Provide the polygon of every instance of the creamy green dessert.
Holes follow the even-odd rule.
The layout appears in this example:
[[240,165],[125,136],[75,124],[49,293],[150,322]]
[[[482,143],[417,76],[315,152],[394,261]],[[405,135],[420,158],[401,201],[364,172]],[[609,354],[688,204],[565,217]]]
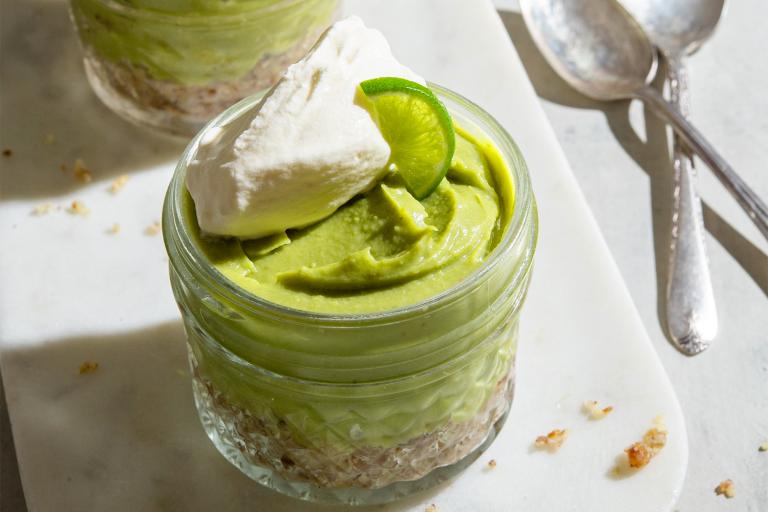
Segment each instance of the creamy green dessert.
[[324,220],[310,226],[255,240],[200,236],[191,200],[187,203],[191,229],[197,231],[197,241],[212,263],[226,278],[258,297],[296,309],[319,312],[347,314],[384,311],[406,306],[436,295],[461,281],[479,267],[496,244],[507,225],[513,208],[514,196],[509,172],[495,148],[459,129],[456,138],[456,150],[447,176],[434,192],[422,201],[416,200],[406,189],[398,175],[390,175],[368,192],[355,198]]
[[[79,25],[82,41],[105,60],[142,67],[153,78],[188,85],[203,85],[242,78],[266,57],[280,55],[291,49],[309,34],[314,34],[313,43],[320,31],[326,28],[338,2],[325,0],[309,0],[287,3],[283,0],[171,0],[116,0],[111,3],[126,7],[125,11],[111,7],[105,0],[72,0],[72,8]],[[305,44],[300,50],[302,55],[307,49]],[[284,70],[280,68],[272,80]]]
[[[179,287],[176,292],[188,318],[208,319],[187,330],[197,405],[208,434],[226,457],[255,480],[311,486],[305,495],[334,500],[317,489],[382,489],[396,482],[422,479],[436,468],[460,461],[485,441],[509,407],[514,379],[513,368],[517,339],[517,307],[527,287],[527,276],[519,287],[507,290],[512,270],[505,262],[487,279],[498,279],[502,295],[484,287],[437,311],[424,306],[425,316],[414,313],[403,320],[384,320],[372,331],[364,319],[347,321],[342,330],[325,327],[322,319],[315,321],[253,316],[236,306],[215,306],[186,298],[193,288]],[[434,192],[420,202],[409,196],[396,176],[390,176],[319,223],[283,234],[247,241],[200,235],[190,197],[184,192],[181,203],[187,234],[223,278],[247,293],[293,309],[337,314],[374,313],[410,306],[435,296],[474,275],[501,241],[510,223],[515,199],[509,170],[495,147],[458,129],[456,151],[447,176]],[[276,377],[250,374],[250,363]],[[288,487],[275,484],[276,489],[288,492]]]
[[[303,311],[337,314],[378,313],[415,304],[447,290],[475,272],[500,241],[515,205],[511,174],[499,152],[490,142],[482,141],[459,128],[456,133],[456,148],[449,171],[436,190],[420,202],[412,197],[396,174],[388,176],[371,190],[356,197],[327,218],[308,227],[253,240],[200,235],[190,196],[184,198],[188,227],[210,263],[230,282],[258,298]],[[310,398],[255,383],[244,383],[225,358],[197,343],[194,366],[201,376],[202,394],[222,400],[219,407],[248,418],[246,431],[255,431],[257,435],[277,435],[289,461],[302,455],[313,472],[292,476],[319,484],[326,478],[336,486],[359,485],[378,487],[397,477],[416,478],[435,465],[432,459],[377,479],[367,475],[355,475],[354,465],[348,474],[335,466],[324,469],[322,461],[309,458],[312,449],[339,457],[347,465],[350,457],[360,457],[354,447],[365,446],[369,457],[391,457],[404,446],[427,445],[435,439],[420,437],[426,434],[464,441],[466,445],[446,446],[442,461],[454,459],[485,437],[488,422],[495,421],[506,407],[510,368],[515,352],[515,341],[509,326],[499,328],[498,318],[472,329],[454,346],[430,353],[431,338],[445,320],[437,316],[402,334],[395,324],[383,346],[375,339],[353,341],[339,337],[333,344],[281,335],[272,341],[261,324],[243,325],[243,342],[230,331],[219,333],[223,345],[236,354],[280,374],[292,374],[296,368],[263,359],[263,352],[246,341],[255,339],[283,350],[308,350],[346,359],[377,354],[376,364],[388,369],[387,375],[409,376],[412,366],[398,362],[397,349],[420,338],[425,351],[421,358],[435,363],[476,349],[472,359],[462,370],[439,379],[407,382],[387,390],[397,396],[395,408],[391,398],[356,399],[354,390],[343,389]],[[377,380],[378,369],[349,373],[352,380]],[[265,425],[264,417],[274,418],[274,425]],[[337,364],[339,377],[348,372]],[[478,346],[492,334],[493,342]],[[473,314],[469,305],[461,314]],[[372,393],[363,386],[362,395]]]
[[503,129],[477,107],[450,91],[432,86],[396,60],[382,35],[354,17],[335,23],[306,57],[291,67],[263,99],[249,98],[215,120],[192,141],[174,176],[164,208],[164,234],[171,264],[171,281],[186,327],[196,403],[204,428],[222,454],[250,477],[279,491],[309,499],[358,504],[386,501],[424,488],[426,477],[442,466],[458,467],[497,433],[511,400],[518,313],[527,289],[536,230],[533,201],[526,184],[525,165]]
[[306,52],[337,15],[339,0],[193,0],[71,0],[71,10],[84,50],[86,71],[95,91],[108,106],[130,120],[180,134],[192,135],[206,122],[239,99],[272,86],[287,66]]

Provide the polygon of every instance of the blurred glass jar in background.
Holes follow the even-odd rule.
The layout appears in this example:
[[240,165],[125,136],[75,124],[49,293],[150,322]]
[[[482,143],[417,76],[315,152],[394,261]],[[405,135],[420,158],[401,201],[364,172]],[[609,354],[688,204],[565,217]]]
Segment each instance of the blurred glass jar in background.
[[182,136],[192,136],[209,120],[240,99],[271,87],[280,77],[286,67],[303,57],[326,28],[337,19],[340,11],[341,0],[71,0],[71,14],[81,40],[87,77],[98,97],[112,110],[132,122]]

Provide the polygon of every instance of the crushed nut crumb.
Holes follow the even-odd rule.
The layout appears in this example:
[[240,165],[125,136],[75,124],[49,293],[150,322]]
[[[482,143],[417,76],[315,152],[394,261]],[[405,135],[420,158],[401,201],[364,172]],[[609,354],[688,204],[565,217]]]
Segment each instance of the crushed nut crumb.
[[545,436],[538,436],[535,441],[534,445],[538,448],[546,448],[552,451],[554,451],[560,448],[567,437],[569,432],[567,429],[554,429]]
[[4,157],[11,157],[13,153],[11,149],[4,149],[2,152],[2,153]]
[[764,441],[759,447],[758,450],[761,452],[767,452],[768,450],[768,441]]
[[667,439],[667,432],[664,428],[654,427],[646,432],[643,438],[643,442],[657,452],[661,450],[665,446]]
[[731,479],[727,479],[718,484],[714,491],[716,495],[722,495],[729,499],[733,498],[735,495],[735,485]]
[[54,206],[50,203],[42,203],[42,204],[35,206],[32,211],[32,215],[39,216],[45,215],[49,213]]
[[426,506],[425,512],[439,512],[437,506],[434,504],[432,504],[427,507]]
[[648,446],[641,442],[636,442],[626,449],[625,449],[630,467],[637,468],[643,467],[649,463],[653,456],[651,449]]
[[159,221],[154,221],[151,225],[146,228],[145,227],[144,233],[149,236],[154,236],[160,233],[161,231],[161,225]]
[[120,224],[116,223],[114,223],[109,229],[108,227],[107,233],[113,235],[117,234],[120,232],[121,228]]
[[71,204],[67,211],[71,214],[76,215],[80,215],[84,216],[90,214],[90,209],[85,206],[82,202],[78,200],[74,200]]
[[88,183],[92,180],[93,176],[89,169],[87,169],[82,159],[76,159],[73,172],[75,179],[83,183]]
[[113,180],[109,188],[109,193],[115,194],[121,190],[125,185],[129,179],[129,175],[121,175]]
[[627,455],[629,466],[633,468],[641,468],[647,465],[653,457],[657,455],[665,445],[667,440],[667,431],[660,427],[653,427],[646,432],[642,441],[633,444],[628,448],[624,450]]
[[603,418],[613,411],[613,406],[609,406],[600,408],[597,401],[589,400],[584,402],[583,406],[583,410],[587,413],[590,419],[597,420]]
[[488,468],[492,469],[496,468],[497,464],[496,460],[494,459],[490,459],[492,460],[488,461],[487,466]]
[[90,361],[85,361],[80,365],[79,370],[79,374],[84,374],[91,373],[97,370],[99,366],[98,362]]

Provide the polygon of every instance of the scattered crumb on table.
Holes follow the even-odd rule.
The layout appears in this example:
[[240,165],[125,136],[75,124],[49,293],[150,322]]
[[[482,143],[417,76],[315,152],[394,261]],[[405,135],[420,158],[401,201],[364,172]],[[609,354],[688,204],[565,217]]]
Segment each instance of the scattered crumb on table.
[[90,214],[90,209],[85,206],[84,203],[78,200],[74,200],[71,204],[67,211],[71,214],[76,215],[80,215],[84,216]]
[[2,153],[4,157],[11,157],[13,153],[11,149],[6,148],[6,149],[3,150]]
[[49,133],[45,135],[44,139],[44,143],[47,145],[51,145],[55,143],[56,139],[54,134],[53,133]]
[[760,445],[758,449],[761,452],[767,452],[768,450],[768,440],[767,440]]
[[84,183],[88,183],[92,181],[93,177],[91,172],[85,165],[82,159],[78,158],[75,162],[73,172],[75,179],[80,182]]
[[107,233],[113,235],[117,234],[121,231],[121,227],[119,223],[115,223],[107,229]]
[[584,401],[583,408],[584,412],[588,415],[590,419],[595,420],[602,419],[613,411],[613,406],[600,407],[597,401],[592,400]]
[[432,504],[427,507],[426,506],[425,512],[439,512],[437,506],[434,504]]
[[161,225],[159,221],[154,221],[151,225],[146,228],[145,227],[144,233],[149,236],[153,236],[158,235],[161,231]]
[[109,190],[110,193],[115,194],[119,192],[125,185],[129,179],[129,175],[120,175],[114,179],[110,185]]
[[538,436],[533,444],[538,448],[545,448],[551,451],[555,451],[560,448],[568,436],[569,432],[569,429],[554,429],[544,436]]
[[726,479],[718,484],[714,491],[716,495],[722,495],[729,499],[733,498],[735,495],[735,485],[731,479]]
[[492,460],[488,461],[487,466],[488,468],[492,469],[496,468],[497,464],[496,460],[494,459],[490,459]]
[[49,213],[54,206],[50,203],[43,203],[33,207],[32,214],[36,216],[40,216],[45,215]]
[[629,466],[638,469],[644,467],[657,455],[666,444],[668,433],[664,427],[660,425],[648,430],[641,441],[634,443],[624,451],[627,455]]
[[94,372],[98,369],[99,365],[97,362],[91,361],[85,361],[80,365],[79,370],[79,374],[81,375]]

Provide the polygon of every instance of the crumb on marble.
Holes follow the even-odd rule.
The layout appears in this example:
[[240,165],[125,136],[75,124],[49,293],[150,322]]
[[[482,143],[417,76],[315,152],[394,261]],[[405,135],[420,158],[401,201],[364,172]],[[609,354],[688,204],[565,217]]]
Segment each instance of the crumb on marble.
[[642,442],[636,442],[624,450],[628,459],[629,466],[633,468],[639,468],[643,467],[649,463],[653,456],[652,450]]
[[762,452],[768,452],[768,440],[767,440],[761,444],[758,448],[759,451]]
[[92,181],[93,177],[91,172],[85,165],[82,159],[78,158],[75,162],[73,172],[74,176],[76,180],[82,183],[88,183]]
[[568,436],[570,430],[566,429],[554,429],[544,436],[538,436],[533,444],[538,448],[546,448],[551,451],[555,451],[560,448]]
[[121,231],[121,227],[119,223],[115,223],[107,229],[107,233],[111,235],[113,235],[117,234]]
[[613,406],[599,407],[598,402],[593,400],[589,400],[584,402],[583,407],[584,412],[590,417],[588,418],[595,420],[602,419],[613,411]]
[[661,423],[657,426],[650,429],[646,432],[642,440],[634,443],[625,450],[630,467],[638,469],[647,465],[661,450],[666,445],[668,433]]
[[129,179],[129,175],[120,175],[113,180],[109,188],[109,192],[113,194],[117,194],[125,185]]
[[161,225],[159,221],[154,221],[151,225],[146,228],[145,227],[144,233],[149,236],[154,236],[158,235],[161,231]]
[[7,148],[2,151],[3,156],[7,158],[12,156],[13,152],[11,149]]
[[665,428],[659,427],[654,427],[647,431],[643,438],[643,442],[650,447],[656,452],[660,451],[666,444],[667,438],[667,432]]
[[490,469],[495,469],[497,465],[497,461],[494,459],[492,459],[488,461],[487,466]]
[[720,495],[724,496],[728,499],[734,498],[735,494],[735,487],[734,482],[730,479],[726,479],[718,484],[714,491],[716,495]]
[[67,210],[70,214],[86,216],[90,213],[90,209],[86,207],[84,203],[78,200],[73,200],[70,206]]
[[425,510],[425,512],[440,512],[435,504],[430,504],[432,505],[427,506]]
[[91,373],[97,370],[99,366],[98,362],[90,361],[85,361],[80,365],[79,370],[80,375]]
[[53,206],[51,203],[43,203],[33,207],[32,214],[36,216],[40,216],[48,214],[52,210]]

